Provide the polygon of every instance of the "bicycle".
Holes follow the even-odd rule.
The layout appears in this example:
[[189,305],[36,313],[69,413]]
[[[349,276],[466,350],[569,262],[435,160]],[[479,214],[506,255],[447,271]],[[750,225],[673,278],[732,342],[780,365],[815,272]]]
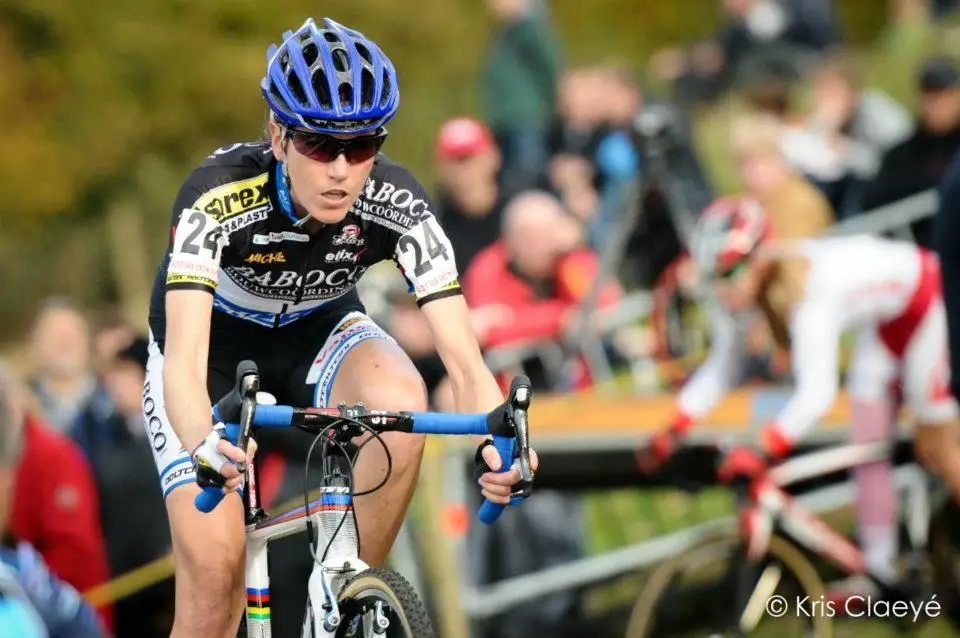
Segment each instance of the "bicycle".
[[[256,461],[237,466],[246,479],[243,491],[246,531],[246,580],[247,606],[244,626],[248,638],[271,637],[270,596],[267,549],[271,540],[306,531],[314,566],[308,582],[308,595],[301,638],[429,638],[435,636],[428,614],[416,593],[402,576],[386,567],[370,567],[359,559],[359,532],[353,512],[353,498],[378,490],[389,478],[391,465],[389,452],[379,435],[384,432],[491,435],[503,463],[500,472],[518,465],[522,479],[515,489],[509,505],[517,505],[531,494],[533,485],[527,419],[531,395],[529,380],[521,375],[513,379],[508,400],[489,414],[452,414],[429,412],[392,412],[366,409],[362,404],[332,408],[297,408],[279,405],[266,393],[261,392],[257,366],[248,360],[238,364],[236,388],[214,405],[214,416],[227,425],[227,437],[243,450],[257,427],[295,427],[316,435],[305,462],[304,506],[269,516],[258,504]],[[355,494],[348,443],[364,433],[371,435],[356,447],[357,452],[375,438],[387,453],[387,474],[377,487]],[[319,498],[309,501],[307,489],[310,456],[319,441],[323,475]],[[224,497],[222,489],[207,487],[199,493],[194,504],[200,511],[211,512]],[[479,520],[487,525],[495,522],[506,506],[485,501],[479,509]],[[338,450],[343,456],[328,453]]]
[[[819,556],[848,574],[864,574],[877,585],[882,598],[891,603],[929,601],[932,593],[947,595],[939,600],[943,608],[955,601],[957,582],[950,564],[953,558],[956,506],[947,500],[931,518],[931,495],[927,488],[927,476],[921,472],[908,503],[907,528],[906,573],[898,582],[890,583],[867,570],[861,549],[791,497],[784,488],[799,482],[890,458],[891,444],[883,442],[845,445],[796,457],[773,468],[755,480],[735,482],[732,486],[740,519],[740,528],[711,535],[667,560],[655,570],[640,593],[630,615],[626,637],[682,636],[675,623],[687,621],[709,624],[712,636],[767,635],[783,638],[788,620],[799,621],[803,635],[824,638],[832,636],[832,619],[845,613],[826,598],[826,588],[817,570],[803,550]],[[686,593],[675,582],[698,567],[705,581],[698,592],[689,593],[698,600],[695,617],[670,618],[669,611],[690,607],[671,599]],[[702,569],[702,561],[717,557],[734,557],[721,572]],[[775,595],[782,596],[788,607],[772,610],[767,606]],[[771,615],[770,632],[754,634],[764,617]],[[932,588],[923,583],[926,565],[934,567]],[[700,624],[696,636],[705,635]]]

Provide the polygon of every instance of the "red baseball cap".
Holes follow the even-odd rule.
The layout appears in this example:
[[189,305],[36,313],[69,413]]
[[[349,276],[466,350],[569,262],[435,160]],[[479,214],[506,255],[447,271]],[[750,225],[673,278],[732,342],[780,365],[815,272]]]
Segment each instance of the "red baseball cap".
[[437,137],[435,151],[436,159],[441,160],[458,159],[479,154],[495,147],[493,137],[488,127],[481,121],[471,117],[462,116],[448,120],[440,127]]

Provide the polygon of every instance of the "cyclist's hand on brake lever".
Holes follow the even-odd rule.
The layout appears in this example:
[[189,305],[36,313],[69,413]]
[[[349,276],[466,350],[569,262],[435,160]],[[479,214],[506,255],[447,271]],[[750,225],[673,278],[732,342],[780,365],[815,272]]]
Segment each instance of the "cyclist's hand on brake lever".
[[199,446],[193,451],[192,457],[196,471],[197,482],[200,487],[221,487],[228,493],[237,489],[241,484],[243,478],[235,464],[245,462],[249,456],[251,460],[256,450],[256,442],[251,439],[248,444],[249,455],[233,444],[226,438],[226,428],[222,423],[218,423]]
[[644,447],[637,450],[636,455],[637,467],[646,474],[651,474],[659,471],[675,452],[682,438],[682,434],[674,428],[669,428],[652,436]]
[[[487,440],[479,446],[475,460],[474,476],[478,481],[484,497],[492,502],[505,505],[509,503],[514,486],[521,481],[521,473],[516,466],[508,472],[498,473],[501,465],[501,459],[491,440]],[[538,464],[538,457],[535,451],[530,449],[531,470],[536,471]]]
[[729,483],[738,478],[745,478],[751,480],[757,477],[768,469],[768,459],[758,450],[749,446],[737,445],[723,459],[718,470],[718,477],[721,482]]

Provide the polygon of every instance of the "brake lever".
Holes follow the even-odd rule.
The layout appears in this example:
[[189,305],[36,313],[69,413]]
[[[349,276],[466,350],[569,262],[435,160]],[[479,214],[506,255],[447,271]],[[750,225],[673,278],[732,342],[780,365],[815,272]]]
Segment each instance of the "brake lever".
[[[241,426],[236,445],[246,454],[257,404],[257,395],[260,389],[259,374],[254,369],[242,376],[240,384],[241,404]],[[244,474],[247,468],[247,464],[245,460],[236,464],[239,473]]]
[[518,450],[518,457],[523,495],[526,496],[534,477],[531,463],[527,414],[530,404],[530,387],[522,386],[517,388],[511,403],[510,419],[513,427]]

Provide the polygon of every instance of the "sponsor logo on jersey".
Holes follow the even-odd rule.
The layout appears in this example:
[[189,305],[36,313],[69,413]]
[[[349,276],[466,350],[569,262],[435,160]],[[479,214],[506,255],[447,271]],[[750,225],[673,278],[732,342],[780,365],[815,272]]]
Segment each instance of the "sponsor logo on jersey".
[[253,267],[245,266],[230,266],[223,269],[238,286],[254,295],[268,299],[293,300],[299,296],[301,301],[307,301],[332,298],[340,295],[352,288],[366,270],[366,266],[355,265],[331,270],[317,269],[307,271],[302,277],[298,271],[292,270],[268,271],[258,275]]
[[397,188],[394,184],[387,182],[379,182],[375,179],[369,177],[364,188],[364,199],[373,203],[387,205],[395,211],[407,211],[414,217],[418,216],[427,210],[427,201],[414,195],[410,190]]
[[270,253],[254,253],[249,255],[244,261],[246,263],[269,264],[278,263],[286,263],[285,257],[283,252],[274,252]]
[[360,256],[368,249],[364,248],[355,253],[348,249],[342,249],[335,253],[327,253],[324,260],[328,263],[345,262],[356,263]]
[[228,219],[242,214],[256,211],[265,213],[273,208],[267,193],[268,173],[264,174],[244,180],[231,183],[211,189],[205,193],[194,203],[193,207],[202,210],[222,222]]
[[170,282],[170,278],[175,276],[192,277],[208,280],[216,282],[219,269],[216,265],[212,265],[199,260],[193,259],[188,256],[179,255],[171,258],[168,267],[168,283]]
[[164,491],[174,483],[193,474],[195,471],[191,463],[186,463],[177,469],[165,475],[163,480],[162,487]]
[[261,221],[267,220],[269,210],[269,209],[254,210],[244,213],[221,222],[221,227],[225,233],[230,234],[240,229]]
[[161,453],[165,450],[167,443],[167,437],[163,430],[163,422],[157,413],[158,407],[152,395],[151,388],[151,381],[148,379],[145,384],[142,397],[142,405],[145,425],[153,447],[156,452]]
[[266,245],[270,243],[275,243],[284,241],[303,242],[309,242],[310,236],[306,234],[289,231],[273,232],[267,234],[254,234],[252,242],[257,245]]
[[353,325],[365,319],[365,316],[355,316],[343,322],[337,327],[336,332],[343,332]]
[[337,246],[344,245],[353,245],[360,246],[364,244],[366,240],[360,237],[360,227],[354,224],[349,224],[342,227],[340,234],[333,237],[331,241],[333,245]]

